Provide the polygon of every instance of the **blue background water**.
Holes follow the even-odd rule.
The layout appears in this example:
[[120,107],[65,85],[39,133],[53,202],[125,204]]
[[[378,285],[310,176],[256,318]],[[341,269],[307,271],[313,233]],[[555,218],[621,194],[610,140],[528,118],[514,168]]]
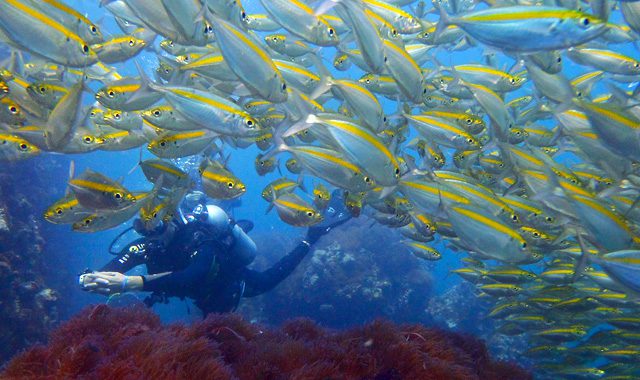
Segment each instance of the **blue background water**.
[[[63,311],[63,316],[70,316],[89,303],[104,302],[105,297],[82,292],[76,285],[77,279],[74,275],[86,268],[97,269],[112,258],[107,251],[108,244],[131,223],[112,230],[90,234],[71,233],[69,226],[47,225],[47,235],[58,250],[55,257],[60,257],[62,262],[50,262],[52,268],[66,268],[68,275],[64,279],[63,288],[68,289],[68,293],[63,295],[69,308]],[[265,185],[280,176],[277,172],[261,177],[256,174],[253,163],[259,151],[253,146],[243,150],[226,149],[224,153],[232,155],[229,162],[231,170],[245,182],[248,191],[241,198],[242,206],[234,210],[236,219],[249,219],[254,221],[255,228],[251,235],[259,237],[258,244],[269,244],[268,239],[270,235],[288,240],[288,247],[294,246],[306,231],[287,225],[279,220],[276,213],[264,214],[268,204],[261,198],[260,193]],[[150,189],[151,185],[145,179],[139,169],[128,175],[127,174],[139,160],[139,150],[123,152],[101,152],[54,158],[60,160],[74,160],[77,174],[89,168],[113,178],[124,178],[124,184],[128,189],[137,191]],[[443,259],[434,264],[415,260],[408,251],[388,252],[389,255],[405,255],[408,260],[414,260],[415,265],[427,266],[432,275],[431,292],[433,297],[440,296],[462,282],[448,271],[461,267],[460,258],[465,256],[447,249],[441,240],[434,245],[443,255]],[[94,21],[101,20],[104,35],[120,33],[110,14],[100,7],[96,1],[74,1],[69,3]],[[155,309],[165,321],[187,321],[199,318],[195,308],[175,299],[168,305],[157,305]],[[441,48],[437,53],[439,60],[445,65],[465,63],[483,63],[483,55],[486,51],[480,46],[460,52],[451,53]],[[66,183],[65,178],[57,178],[50,185],[51,202],[64,195]],[[158,65],[153,53],[145,52],[136,58],[150,72]],[[564,59],[564,73],[570,79],[587,70]],[[346,72],[334,72],[337,77],[358,79],[363,73],[355,67]],[[136,75],[135,68],[131,61],[117,66],[121,75]],[[638,51],[630,45],[616,45],[614,49],[639,59]],[[519,91],[509,94],[506,101],[532,92],[532,84],[528,83]],[[244,1],[247,13],[263,13],[256,1]],[[396,103],[380,97],[386,112],[393,113],[397,108]],[[330,67],[335,51],[331,49],[324,49],[325,64]],[[387,274],[398,282],[406,280],[407,272]],[[498,53],[501,65],[508,69],[514,62]],[[287,252],[262,253],[267,255],[270,262]],[[621,22],[619,11],[612,14],[611,22]],[[458,313],[467,314],[477,312],[470,309],[460,309]],[[407,316],[408,319],[422,320],[424,315]],[[287,155],[282,155],[280,159],[283,172]],[[303,271],[308,262],[304,261],[297,270]],[[456,328],[473,330],[474,326],[462,326]],[[153,157],[149,152],[144,151],[143,158]],[[89,104],[93,100],[87,93],[86,100]],[[602,88],[596,87],[594,93],[602,92]],[[311,180],[307,178],[307,187],[311,188]],[[574,160],[569,154],[563,159]],[[451,157],[449,152],[448,163]]]

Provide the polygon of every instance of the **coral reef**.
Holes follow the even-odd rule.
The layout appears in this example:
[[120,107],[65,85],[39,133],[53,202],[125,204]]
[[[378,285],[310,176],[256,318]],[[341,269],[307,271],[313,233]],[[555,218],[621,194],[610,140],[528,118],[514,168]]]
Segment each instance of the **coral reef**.
[[[365,323],[379,316],[398,322],[429,322],[424,312],[430,295],[432,278],[430,272],[430,266],[439,264],[425,262],[415,258],[399,241],[403,240],[396,231],[377,225],[371,226],[372,220],[362,217],[333,230],[315,245],[309,255],[296,271],[273,291],[255,299],[243,300],[239,312],[250,319],[273,324],[281,323],[292,315],[309,317],[328,327],[340,328]],[[254,236],[261,253],[256,261],[256,267],[268,267],[265,258],[275,261],[290,249],[286,244],[291,242],[290,236],[283,236],[281,242],[273,234],[267,237]]]
[[36,379],[40,378],[179,379],[187,378],[238,379],[454,379],[530,379],[531,375],[515,365],[492,360],[482,342],[472,337],[417,325],[398,325],[381,320],[344,331],[325,330],[308,319],[290,320],[278,329],[248,323],[236,314],[211,315],[203,321],[190,325],[162,325],[156,315],[143,308],[114,309],[103,304],[87,308],[53,332],[48,346],[37,346],[13,359],[0,376],[4,379]]
[[62,164],[53,159],[40,158],[26,162],[4,163],[0,169],[0,325],[0,362],[4,362],[19,350],[37,341],[44,341],[48,332],[58,318],[58,292],[49,286],[53,281],[49,277],[51,273],[56,273],[56,269],[45,262],[45,258],[49,255],[41,214],[45,204],[50,201],[51,194],[50,177],[61,174],[58,170],[64,171]]

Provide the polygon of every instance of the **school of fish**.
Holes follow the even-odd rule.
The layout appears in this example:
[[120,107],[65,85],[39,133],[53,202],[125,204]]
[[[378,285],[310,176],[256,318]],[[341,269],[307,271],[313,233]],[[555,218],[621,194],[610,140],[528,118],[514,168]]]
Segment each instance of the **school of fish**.
[[[103,0],[100,4],[121,30],[109,34],[70,5],[57,0],[0,0],[0,42],[12,52],[0,66],[0,161],[9,162],[48,152],[65,154],[146,149],[156,157],[138,162],[152,189],[132,192],[118,181],[91,170],[70,177],[67,194],[48,209],[43,217],[51,223],[70,224],[76,232],[93,232],[116,227],[136,217],[150,230],[175,216],[177,207],[188,192],[198,188],[214,199],[236,199],[247,191],[241,178],[254,169],[261,176],[277,171],[290,173],[266,185],[261,195],[286,223],[305,227],[321,222],[333,189],[342,189],[347,210],[399,231],[409,252],[427,261],[443,257],[432,245],[436,241],[463,255],[464,267],[451,271],[476,285],[478,295],[495,302],[489,317],[496,319],[501,335],[527,335],[538,379],[640,379],[640,56],[637,45],[640,34],[640,0],[435,0],[431,3],[413,0],[259,0],[260,13],[247,13],[240,0]],[[228,168],[225,153],[254,145],[262,152],[238,174]],[[196,176],[172,160],[190,156],[201,157]],[[120,75],[124,65],[138,69],[135,76]],[[141,65],[143,55],[153,57],[154,66]],[[305,191],[304,178],[313,180],[313,191]]]

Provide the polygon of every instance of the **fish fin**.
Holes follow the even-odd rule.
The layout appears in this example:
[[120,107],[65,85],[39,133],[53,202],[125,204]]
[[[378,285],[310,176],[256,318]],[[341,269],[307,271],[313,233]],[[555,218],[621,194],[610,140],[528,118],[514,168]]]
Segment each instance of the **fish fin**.
[[442,5],[438,7],[440,15],[440,17],[436,26],[435,34],[434,35],[434,39],[437,41],[444,31],[450,24],[451,26],[451,21],[450,17],[444,8],[446,7],[442,6]]
[[[276,155],[287,150],[288,147],[284,142],[280,144],[275,146],[269,151],[264,154],[263,157],[264,160],[268,160],[275,156]],[[282,175],[280,167],[278,165],[278,172]]]
[[269,205],[266,210],[265,214],[267,214],[273,209],[276,198],[276,193],[272,186],[271,189],[271,195],[272,199]]
[[131,104],[138,100],[146,93],[155,91],[159,91],[160,87],[153,83],[137,60],[134,60],[134,63],[138,71],[141,81],[141,85],[139,89],[135,91],[129,99],[125,102],[125,106]]
[[583,239],[581,233],[577,233],[577,238],[581,251],[581,255],[579,259],[575,264],[574,268],[573,283],[581,276],[585,269],[588,263],[589,256],[589,252],[586,247]]
[[640,204],[640,196],[638,196],[634,201],[627,211],[623,214],[623,215],[626,219],[633,210],[635,208]]
[[314,10],[314,15],[319,16],[323,15],[333,8],[340,2],[343,0],[325,0]]
[[383,199],[392,194],[396,190],[396,186],[390,186],[386,187],[383,187],[381,193],[380,191],[380,195],[379,199]]
[[319,118],[316,115],[310,114],[304,118],[300,120],[295,123],[285,131],[282,133],[282,137],[288,137],[307,129],[311,127],[315,123],[319,122]]
[[142,155],[143,149],[141,146],[139,156],[139,161],[128,171],[127,176],[131,175],[140,165],[142,161]]
[[[75,161],[73,160],[71,160],[69,167],[69,174],[68,179],[69,181],[74,178],[75,172]],[[68,185],[65,191],[65,196],[67,196],[71,193],[71,189]]]
[[308,191],[304,183],[304,177],[301,173],[297,178],[296,182],[301,190],[308,194]]

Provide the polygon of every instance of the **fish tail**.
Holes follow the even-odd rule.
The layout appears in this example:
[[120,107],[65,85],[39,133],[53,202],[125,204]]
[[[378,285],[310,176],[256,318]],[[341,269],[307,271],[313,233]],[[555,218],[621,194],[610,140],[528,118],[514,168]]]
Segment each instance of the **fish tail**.
[[581,234],[579,232],[577,235],[578,242],[581,250],[581,255],[579,259],[574,267],[574,272],[573,279],[574,283],[582,274],[587,265],[588,261],[588,256],[589,254]]
[[450,17],[444,8],[445,7],[441,5],[439,8],[440,17],[437,24],[435,32],[435,39],[437,40],[442,34],[447,27],[452,24]]
[[332,85],[334,84],[333,79],[331,74],[322,61],[320,55],[316,54],[311,57],[311,58],[314,63],[314,65],[317,69],[321,80],[310,95],[310,99],[316,99],[331,89]]

